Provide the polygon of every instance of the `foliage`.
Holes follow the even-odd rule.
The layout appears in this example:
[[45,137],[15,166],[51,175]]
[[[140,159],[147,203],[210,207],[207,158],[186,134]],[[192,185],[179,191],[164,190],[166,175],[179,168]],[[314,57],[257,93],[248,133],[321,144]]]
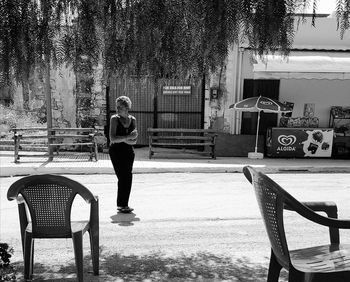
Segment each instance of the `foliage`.
[[[261,55],[278,51],[287,55],[294,39],[295,15],[311,4],[315,16],[318,0],[144,0],[1,0],[0,8],[0,84],[8,83],[13,75],[20,82],[26,79],[31,68],[37,65],[58,65],[66,63],[71,64],[76,71],[91,72],[92,68],[103,58],[106,80],[114,73],[119,75],[128,74],[147,74],[156,78],[165,77],[199,77],[223,64],[230,46],[236,42],[246,41],[253,50]],[[350,0],[337,0],[337,10],[336,14],[341,38],[349,27]]]
[[10,263],[10,257],[11,259],[13,253],[13,249],[9,247],[10,246],[6,243],[0,243],[0,281],[16,281],[15,269]]
[[12,128],[19,127],[43,127],[43,125],[40,121],[40,117],[36,116],[37,112],[23,111],[16,110],[12,104],[8,107],[0,104],[0,113],[1,111],[0,125],[4,125],[4,126],[8,127],[8,130]]
[[348,29],[350,28],[350,1],[344,0],[337,0],[336,11],[337,21],[338,25],[338,29],[340,29],[340,33],[342,39],[343,38],[344,32]]
[[95,124],[96,126],[97,120],[95,118],[91,117],[84,117],[84,118],[80,120],[80,126],[83,128],[94,128]]
[[5,267],[9,266],[10,262],[10,259],[13,253],[13,249],[11,248],[9,248],[8,244],[4,243],[0,243],[0,267]]

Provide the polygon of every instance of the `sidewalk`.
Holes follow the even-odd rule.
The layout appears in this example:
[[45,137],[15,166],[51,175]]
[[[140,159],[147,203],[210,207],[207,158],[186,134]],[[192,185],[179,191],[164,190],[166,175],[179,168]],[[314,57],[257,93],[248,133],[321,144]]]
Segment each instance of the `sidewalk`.
[[[210,173],[241,172],[243,167],[246,165],[254,166],[267,173],[305,172],[314,173],[320,172],[327,173],[350,173],[350,160],[319,158],[292,159],[276,158],[266,158],[259,160],[249,159],[246,157],[219,157],[215,160],[203,157],[196,154],[185,154],[180,151],[175,151],[179,153],[166,154],[169,149],[163,153],[156,154],[154,158],[148,159],[148,147],[135,148],[136,156],[134,166],[134,173],[158,173],[191,172]],[[42,157],[22,157],[19,163],[14,163],[13,151],[0,151],[0,177],[4,177],[24,175],[49,173],[60,174],[114,174],[114,172],[108,154],[99,153],[99,161],[88,161],[88,154],[84,153],[80,154],[71,152],[67,153],[62,152],[59,156],[55,156],[53,162],[48,162],[45,153],[35,152],[42,155]]]

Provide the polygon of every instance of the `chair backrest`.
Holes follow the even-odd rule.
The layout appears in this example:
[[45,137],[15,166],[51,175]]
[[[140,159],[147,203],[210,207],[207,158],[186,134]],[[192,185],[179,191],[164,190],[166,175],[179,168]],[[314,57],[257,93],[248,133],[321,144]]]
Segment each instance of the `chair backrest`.
[[286,240],[283,219],[283,208],[286,201],[283,191],[286,193],[280,186],[264,174],[253,169],[252,167],[247,166],[243,168],[243,172],[249,182],[253,184],[255,191],[255,193],[259,207],[269,239],[271,247],[279,263],[288,269],[290,262],[289,252]]
[[31,216],[33,237],[40,238],[60,238],[71,237],[71,211],[73,200],[78,193],[85,201],[90,202],[94,200],[94,197],[88,189],[79,183],[66,177],[55,175],[47,175],[37,175],[25,177],[17,181],[11,185],[8,191],[7,196],[9,200],[15,200],[21,193],[27,205]]

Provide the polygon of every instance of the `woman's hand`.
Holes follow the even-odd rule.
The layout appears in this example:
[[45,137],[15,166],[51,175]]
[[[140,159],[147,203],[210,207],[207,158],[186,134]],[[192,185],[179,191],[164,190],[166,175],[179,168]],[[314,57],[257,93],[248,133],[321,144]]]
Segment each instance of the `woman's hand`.
[[124,142],[127,143],[129,138],[127,137],[129,136],[116,136],[118,137],[114,138],[114,140],[110,140],[110,144],[112,144],[110,145],[120,143]]
[[138,137],[138,133],[136,129],[134,129],[128,136],[129,138],[136,139]]
[[131,134],[127,136],[125,141],[124,142],[130,145],[135,145],[137,142],[137,137],[134,136],[136,135]]
[[132,139],[134,140],[129,140],[125,141],[126,144],[131,145],[136,145],[137,141],[136,139]]
[[137,143],[137,139],[138,135],[137,129],[134,129],[127,137],[126,135],[126,140],[124,142],[130,145],[135,145]]

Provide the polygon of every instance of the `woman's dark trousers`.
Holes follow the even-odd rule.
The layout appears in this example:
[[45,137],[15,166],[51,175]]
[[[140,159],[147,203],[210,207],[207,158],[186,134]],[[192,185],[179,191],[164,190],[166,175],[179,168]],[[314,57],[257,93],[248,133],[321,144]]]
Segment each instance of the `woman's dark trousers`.
[[132,146],[125,143],[116,143],[111,145],[109,149],[109,153],[116,175],[118,179],[117,205],[119,207],[124,207],[128,206],[129,199],[132,183],[132,172],[134,160],[135,156],[134,151]]

